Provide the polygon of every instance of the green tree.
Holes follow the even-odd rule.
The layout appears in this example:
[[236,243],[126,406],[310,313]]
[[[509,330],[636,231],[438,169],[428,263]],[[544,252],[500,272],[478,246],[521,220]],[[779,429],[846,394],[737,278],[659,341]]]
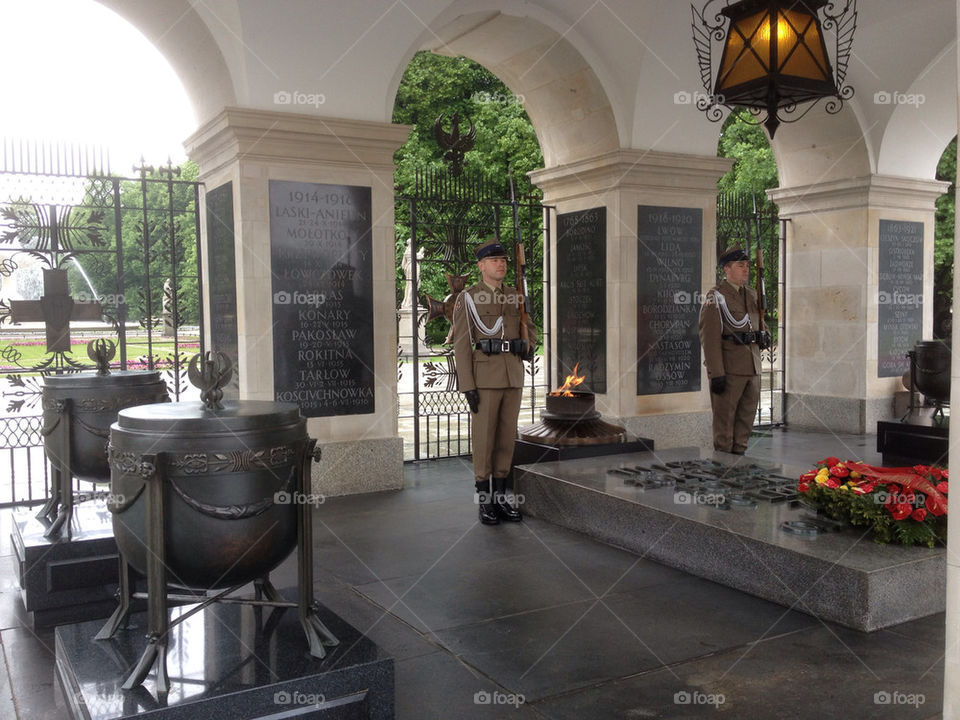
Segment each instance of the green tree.
[[[480,65],[464,57],[450,58],[423,51],[413,57],[400,83],[394,105],[393,122],[413,125],[409,140],[395,152],[395,186],[399,196],[413,195],[417,171],[444,169],[443,151],[435,141],[433,128],[438,115],[445,115],[444,128],[449,128],[453,113],[459,113],[461,132],[466,132],[471,121],[476,129],[476,146],[464,156],[464,176],[477,176],[498,192],[502,201],[509,202],[508,169],[512,169],[518,197],[541,197],[539,192],[529,181],[525,173],[543,167],[543,158],[531,123],[523,107],[523,98],[515,95],[495,76]],[[476,269],[469,264],[458,268],[448,263],[426,262],[418,265],[419,291],[441,299],[449,292],[444,272],[471,274]],[[397,206],[396,223],[397,295],[403,296],[402,257],[410,230],[408,206],[401,201]],[[534,241],[536,259],[542,254],[542,220],[537,212],[532,218],[525,208],[520,219],[522,227],[530,229],[524,235],[526,242]],[[488,217],[479,218],[475,209],[466,217],[450,217],[450,222],[471,225],[471,233],[492,225]],[[542,283],[539,262],[529,262],[531,294],[535,299],[541,297]],[[513,238],[512,217],[506,205],[499,211],[499,230],[502,237]],[[441,343],[447,331],[446,323],[438,321],[427,325],[427,339],[434,344]],[[535,319],[540,324],[542,317],[541,302],[534,303]]]
[[767,316],[771,331],[776,337],[778,330],[778,290],[779,228],[777,207],[767,197],[766,190],[779,186],[775,159],[767,137],[762,128],[753,121],[748,110],[740,108],[730,114],[724,123],[718,143],[718,156],[735,159],[734,165],[718,182],[718,244],[725,247],[736,242],[753,249],[759,235],[764,257],[767,304]]
[[936,178],[950,183],[948,190],[936,200],[935,216],[934,277],[935,288],[934,309],[934,332],[937,337],[949,336],[949,324],[945,324],[949,319],[952,303],[955,221],[956,182],[957,173],[957,137],[946,146],[937,167]]
[[[152,323],[159,323],[163,305],[164,281],[173,275],[175,257],[178,280],[180,324],[198,324],[199,318],[194,185],[199,171],[195,163],[187,161],[180,168],[180,175],[174,179],[188,182],[168,185],[159,174],[143,184],[137,180],[107,178],[92,179],[87,186],[85,198],[79,210],[83,214],[100,213],[104,245],[95,247],[86,242],[75,254],[87,277],[81,273],[74,262],[67,263],[70,290],[75,297],[94,293],[103,298],[105,311],[117,318],[121,299],[126,303],[128,321],[146,323],[148,303],[146,262],[149,249],[149,306]],[[115,198],[119,193],[121,250],[123,267],[119,268]],[[170,240],[170,207],[173,211],[173,244]]]

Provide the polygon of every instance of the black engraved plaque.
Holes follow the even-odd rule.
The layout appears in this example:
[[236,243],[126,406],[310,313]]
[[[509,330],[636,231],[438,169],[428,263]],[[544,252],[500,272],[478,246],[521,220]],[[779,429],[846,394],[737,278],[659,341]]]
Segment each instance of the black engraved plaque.
[[207,231],[210,310],[210,337],[212,349],[228,355],[234,364],[234,373],[230,383],[224,389],[224,399],[239,399],[239,373],[235,246],[234,213],[231,181],[205,193]]
[[560,382],[579,363],[578,374],[586,378],[580,389],[596,393],[606,393],[606,208],[602,207],[559,215],[557,219],[557,344]]
[[375,411],[371,195],[370,187],[347,186],[271,180],[269,185],[274,355],[274,384],[276,401],[297,403],[305,417],[316,417],[370,413]]
[[909,369],[909,360],[906,355],[922,337],[923,305],[923,239],[924,227],[922,222],[879,220],[878,270],[878,377],[898,377]]
[[699,391],[701,386],[700,349],[698,327],[701,292],[702,210],[698,208],[638,206],[637,315],[637,395],[644,395]]

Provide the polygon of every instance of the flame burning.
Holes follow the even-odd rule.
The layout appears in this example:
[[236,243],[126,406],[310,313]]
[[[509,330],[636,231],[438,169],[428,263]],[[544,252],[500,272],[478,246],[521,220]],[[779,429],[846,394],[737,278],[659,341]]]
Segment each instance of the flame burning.
[[586,376],[581,376],[577,375],[579,364],[577,362],[571,374],[567,376],[563,385],[554,392],[549,393],[550,396],[574,397],[572,390],[584,382]]

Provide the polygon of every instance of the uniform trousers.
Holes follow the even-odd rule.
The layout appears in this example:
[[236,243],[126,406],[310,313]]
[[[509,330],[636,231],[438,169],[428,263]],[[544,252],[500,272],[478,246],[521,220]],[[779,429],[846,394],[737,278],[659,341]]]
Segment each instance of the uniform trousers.
[[511,469],[517,430],[517,424],[522,396],[522,388],[478,388],[479,400],[478,412],[473,416],[472,449],[474,471],[477,482],[486,482],[491,475],[496,478],[504,478],[508,476]]
[[710,395],[713,414],[713,429],[714,449],[726,452],[736,451],[741,452],[746,451],[760,397],[760,377],[756,375],[745,376],[727,374],[724,392]]

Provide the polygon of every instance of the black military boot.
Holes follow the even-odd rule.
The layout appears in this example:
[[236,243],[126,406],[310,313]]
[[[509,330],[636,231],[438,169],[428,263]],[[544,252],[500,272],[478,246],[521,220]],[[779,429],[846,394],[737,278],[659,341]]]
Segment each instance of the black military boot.
[[479,519],[482,524],[492,525],[499,524],[500,518],[497,508],[494,502],[494,496],[490,489],[490,481],[482,482],[476,481],[477,500],[479,509]]
[[522,520],[522,515],[519,510],[509,503],[506,493],[506,488],[507,478],[493,478],[494,492],[494,502],[498,513],[501,520],[514,522],[518,522]]

